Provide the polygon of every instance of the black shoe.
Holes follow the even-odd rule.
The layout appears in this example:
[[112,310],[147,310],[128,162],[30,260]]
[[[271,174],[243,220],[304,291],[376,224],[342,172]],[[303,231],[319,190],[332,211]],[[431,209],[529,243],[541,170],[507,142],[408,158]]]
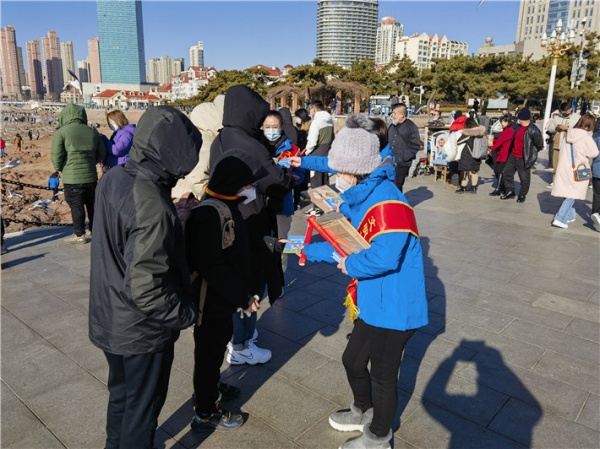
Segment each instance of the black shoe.
[[240,427],[243,423],[243,417],[238,414],[232,414],[228,411],[220,407],[220,403],[216,403],[213,409],[208,413],[200,413],[194,406],[195,415],[191,423],[192,430],[199,432],[226,431],[234,430]]
[[464,191],[475,194],[477,193],[477,186],[471,186],[473,187],[469,187]]
[[221,382],[219,382],[218,386],[218,390],[221,396],[221,401],[229,401],[237,398],[240,394],[240,389],[234,386]]
[[524,203],[526,198],[524,195],[519,195],[516,201],[518,203]]
[[461,186],[454,192],[457,193],[461,194],[466,192],[466,188],[462,186]]
[[514,192],[512,191],[508,192],[506,192],[501,195],[500,198],[501,200],[505,200],[514,198],[516,196]]
[[490,191],[489,196],[499,196],[501,195],[501,191],[499,190],[495,190],[491,192]]

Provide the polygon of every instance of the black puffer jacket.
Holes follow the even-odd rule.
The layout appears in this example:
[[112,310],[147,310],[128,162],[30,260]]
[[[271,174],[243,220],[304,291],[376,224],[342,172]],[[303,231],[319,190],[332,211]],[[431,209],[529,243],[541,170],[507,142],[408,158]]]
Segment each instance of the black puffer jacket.
[[200,133],[187,117],[171,107],[161,106],[148,109],[138,123],[128,163],[111,168],[100,181],[96,193],[94,228],[91,256],[89,331],[90,339],[97,347],[112,354],[127,355],[150,353],[162,350],[178,338],[180,330],[188,327],[196,321],[196,309],[191,298],[182,226],[170,197],[170,191],[178,179],[188,174],[198,162],[198,154],[202,141]]

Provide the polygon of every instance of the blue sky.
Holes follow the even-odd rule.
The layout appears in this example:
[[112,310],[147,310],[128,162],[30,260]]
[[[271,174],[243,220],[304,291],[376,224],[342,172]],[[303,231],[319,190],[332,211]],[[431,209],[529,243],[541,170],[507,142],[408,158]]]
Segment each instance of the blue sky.
[[[316,57],[316,0],[286,1],[144,1],[143,7],[146,60],[168,55],[172,58],[183,57],[189,65],[189,47],[200,41],[205,42],[205,64],[220,69],[243,69],[256,64],[282,67],[286,64],[298,65],[309,63]],[[519,0],[485,0],[478,8],[479,0],[460,1],[379,1],[379,17],[393,16],[405,26],[405,34],[422,33],[446,35],[451,39],[468,42],[470,53],[476,53],[486,36],[491,35],[497,45],[509,44],[515,40],[519,6]],[[16,32],[18,45],[23,47],[25,60],[26,42],[46,35],[47,31],[54,29],[61,41],[72,40],[76,61],[87,58],[87,40],[97,35],[96,6],[95,1],[1,1],[0,3],[0,26],[14,25]]]

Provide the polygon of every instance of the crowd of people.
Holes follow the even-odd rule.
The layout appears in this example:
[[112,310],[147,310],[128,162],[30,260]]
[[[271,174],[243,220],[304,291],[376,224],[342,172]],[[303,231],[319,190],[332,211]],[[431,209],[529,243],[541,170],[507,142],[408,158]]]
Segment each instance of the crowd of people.
[[[91,240],[92,263],[90,281],[90,340],[104,352],[109,366],[106,448],[152,446],[158,415],[166,398],[174,348],[180,331],[194,325],[193,413],[191,426],[194,431],[231,431],[243,425],[243,417],[224,408],[222,404],[240,395],[240,387],[220,381],[221,363],[253,365],[270,361],[272,351],[258,346],[257,313],[263,298],[272,303],[285,294],[283,276],[287,265],[282,252],[294,213],[300,205],[300,191],[329,183],[329,174],[336,173],[336,186],[343,200],[340,211],[358,229],[366,219],[374,232],[366,236],[370,249],[336,260],[327,244],[314,243],[303,248],[309,260],[332,262],[356,284],[354,302],[360,311],[342,359],[354,399],[349,409],[332,414],[329,424],[337,430],[363,430],[362,435],[345,443],[343,447],[389,447],[396,405],[396,380],[404,346],[418,327],[428,324],[422,252],[414,213],[396,180],[405,176],[418,147],[416,127],[406,119],[406,109],[397,110],[390,130],[382,120],[359,115],[350,117],[347,126],[335,136],[332,118],[320,101],[312,101],[307,109],[270,111],[269,104],[247,86],[233,86],[224,97],[197,108],[204,113],[187,115],[165,105],[147,110],[134,127],[120,110],[107,113],[107,122],[114,132],[109,138],[88,125],[84,108],[71,104],[61,112],[52,145],[53,190],[59,173],[73,218],[74,234],[66,242],[83,244]],[[394,295],[382,295],[382,283],[399,285]],[[307,214],[319,215],[323,212],[314,207]],[[99,182],[97,164],[104,166]],[[86,211],[89,225],[85,230]]]
[[[404,348],[417,329],[428,324],[423,257],[415,214],[402,190],[421,145],[419,132],[403,103],[392,105],[391,124],[359,113],[349,117],[344,128],[335,133],[333,119],[318,99],[304,109],[271,111],[268,103],[249,87],[238,85],[188,115],[168,106],[150,107],[134,126],[121,111],[108,112],[105,119],[114,133],[106,137],[88,125],[84,107],[69,104],[62,110],[52,143],[53,191],[60,175],[73,220],[74,234],[65,240],[69,243],[91,243],[89,338],[105,355],[109,368],[106,448],[152,447],[159,414],[166,398],[176,342],[181,330],[194,326],[193,405],[191,427],[194,431],[233,431],[243,424],[242,415],[228,410],[222,404],[239,396],[242,386],[230,385],[220,380],[220,367],[225,359],[231,365],[267,363],[272,351],[258,346],[257,312],[265,298],[272,304],[284,295],[284,274],[287,264],[282,252],[303,190],[329,184],[332,173],[342,202],[338,210],[363,236],[370,247],[356,254],[340,255],[326,242],[307,244],[302,250],[310,261],[331,263],[352,279],[348,290],[357,315],[342,360],[353,399],[349,408],[332,414],[328,423],[339,431],[361,430],[361,435],[345,442],[341,448],[389,448],[397,405],[396,385]],[[551,195],[566,198],[551,224],[565,229],[574,218],[573,201],[585,198],[590,180],[585,177],[594,157],[592,218],[600,225],[600,131],[597,121],[588,114],[569,124],[570,111],[560,109],[559,118],[547,128],[554,138],[554,181]],[[500,118],[495,143],[491,147],[496,185],[490,195],[525,203],[530,183],[531,170],[545,144],[541,131],[532,121],[531,113],[524,107],[514,119],[507,113]],[[458,193],[477,193],[482,157],[475,152],[477,139],[487,138],[487,130],[472,116],[456,114],[443,147],[451,170],[448,185]],[[303,213],[320,216],[324,211],[313,205]],[[514,174],[519,173],[520,191],[515,191]],[[577,168],[585,179],[577,181],[572,173]],[[437,111],[431,122],[443,124]],[[100,181],[97,167],[102,166]]]

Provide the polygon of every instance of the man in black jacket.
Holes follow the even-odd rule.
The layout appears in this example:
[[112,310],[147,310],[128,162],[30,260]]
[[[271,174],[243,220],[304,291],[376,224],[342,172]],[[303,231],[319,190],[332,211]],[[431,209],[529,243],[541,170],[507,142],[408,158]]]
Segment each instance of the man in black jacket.
[[522,108],[517,117],[520,128],[516,129],[509,151],[509,156],[503,172],[504,179],[503,184],[505,192],[500,197],[501,200],[507,200],[515,197],[514,186],[514,178],[515,172],[518,172],[521,185],[518,197],[516,201],[519,203],[524,203],[530,186],[531,170],[537,159],[537,153],[543,149],[544,144],[541,132],[537,126],[531,122],[531,114],[528,108]]
[[392,123],[388,129],[388,141],[396,159],[396,185],[400,191],[403,191],[403,187],[405,179],[408,175],[412,161],[415,157],[420,148],[420,138],[418,128],[411,120],[406,117],[407,111],[406,104],[399,103],[392,106]]
[[[274,301],[284,292],[279,273],[274,267],[278,260],[265,242],[277,236],[272,224],[276,222],[274,214],[282,209],[285,196],[294,187],[294,179],[289,171],[277,167],[267,147],[263,144],[261,126],[270,109],[269,104],[255,92],[245,85],[232,86],[226,93],[223,120],[223,128],[211,146],[211,169],[221,156],[232,149],[239,149],[258,160],[267,171],[267,175],[256,181],[257,195],[255,200],[238,206],[248,228],[251,252],[253,261],[249,278],[249,292],[254,295],[262,293],[266,284],[270,300]],[[271,351],[255,346],[256,312],[246,319],[240,319],[239,314],[233,313],[234,326],[233,337],[226,360],[231,364],[249,364],[264,363],[271,359]]]
[[191,326],[196,320],[196,308],[191,299],[188,268],[186,263],[183,230],[170,195],[176,181],[189,173],[198,162],[198,153],[202,143],[201,134],[188,118],[178,110],[165,106],[157,106],[145,112],[138,124],[128,162],[123,166],[114,167],[103,176],[96,191],[95,223],[91,254],[89,333],[91,342],[104,351],[109,365],[108,389],[109,393],[106,449],[129,448],[152,448],[157,419],[166,397],[173,358],[174,344],[181,330]]

